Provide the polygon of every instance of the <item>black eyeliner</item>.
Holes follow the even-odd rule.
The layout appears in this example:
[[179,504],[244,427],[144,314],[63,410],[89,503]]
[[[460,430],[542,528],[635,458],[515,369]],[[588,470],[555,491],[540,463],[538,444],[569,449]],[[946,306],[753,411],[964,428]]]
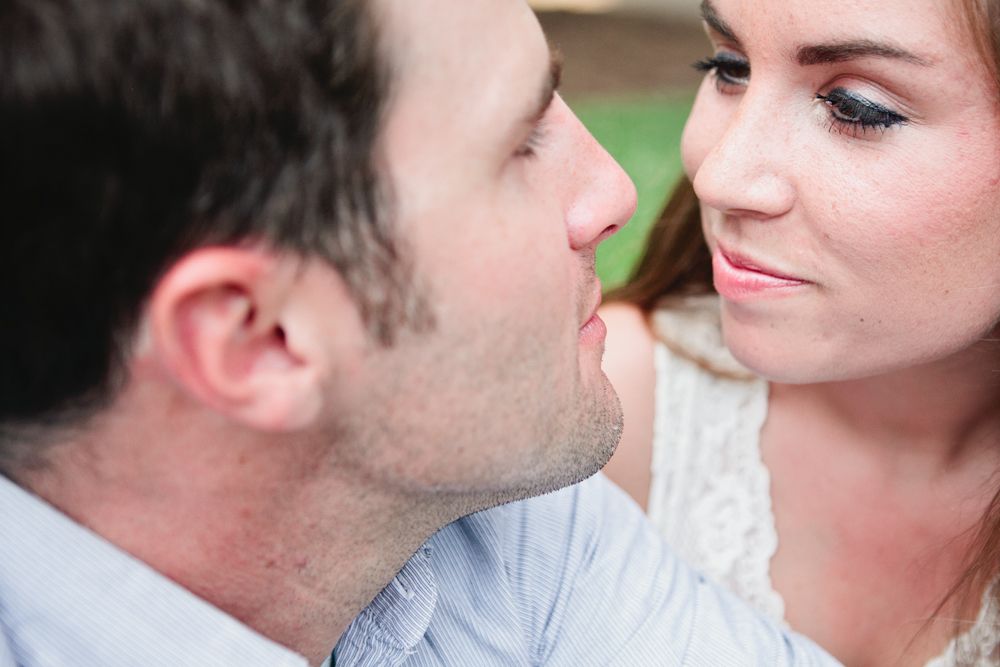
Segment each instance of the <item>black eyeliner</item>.
[[859,126],[864,129],[886,129],[890,127],[907,123],[908,118],[871,100],[855,94],[844,88],[838,87],[825,94],[817,94],[816,99],[821,100],[835,112],[834,118],[835,122]]
[[725,53],[719,53],[714,56],[698,60],[690,65],[692,68],[700,72],[707,72],[722,67],[745,67],[749,68],[749,64],[745,59]]

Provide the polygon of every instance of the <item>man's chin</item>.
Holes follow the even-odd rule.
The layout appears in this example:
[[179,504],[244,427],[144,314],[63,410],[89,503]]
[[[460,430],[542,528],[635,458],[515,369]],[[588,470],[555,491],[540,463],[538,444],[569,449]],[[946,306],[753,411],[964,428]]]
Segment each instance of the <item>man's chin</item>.
[[584,401],[585,409],[574,410],[577,418],[562,416],[555,428],[547,428],[548,434],[537,436],[536,442],[543,443],[533,452],[537,457],[530,461],[521,459],[519,468],[502,483],[495,474],[492,480],[496,485],[489,491],[483,491],[485,485],[476,485],[476,490],[469,488],[458,508],[464,515],[499,505],[545,494],[577,483],[594,475],[606,465],[617,447],[622,434],[623,416],[618,396],[602,373],[600,382]]
[[623,415],[619,398],[605,377],[604,386],[594,397],[590,409],[581,412],[580,418],[573,424],[563,442],[555,443],[554,449],[563,453],[560,459],[549,466],[550,474],[541,477],[536,485],[528,491],[528,495],[538,495],[556,490],[579,482],[592,476],[606,465],[615,451],[622,435]]

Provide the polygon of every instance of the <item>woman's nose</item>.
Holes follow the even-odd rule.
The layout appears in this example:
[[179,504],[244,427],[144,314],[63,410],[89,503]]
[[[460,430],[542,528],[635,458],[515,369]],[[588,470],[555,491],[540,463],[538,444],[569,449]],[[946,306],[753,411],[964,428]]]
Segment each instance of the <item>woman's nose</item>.
[[714,116],[715,127],[704,126],[705,122],[692,116],[687,132],[704,132],[710,136],[707,152],[693,175],[693,184],[696,194],[704,205],[731,215],[763,219],[778,217],[790,210],[795,200],[794,176],[790,173],[793,132],[775,120],[779,115],[772,100],[748,90],[739,101],[737,107],[727,119]]

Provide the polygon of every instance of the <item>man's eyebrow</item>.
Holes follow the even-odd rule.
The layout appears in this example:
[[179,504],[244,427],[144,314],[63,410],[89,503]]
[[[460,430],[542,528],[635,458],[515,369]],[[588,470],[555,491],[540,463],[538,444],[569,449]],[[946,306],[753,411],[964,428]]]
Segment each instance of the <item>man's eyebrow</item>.
[[557,48],[550,46],[549,51],[549,63],[548,74],[543,85],[538,101],[527,118],[528,124],[536,124],[544,115],[551,105],[561,80],[563,63],[563,58],[561,53]]
[[727,40],[737,44],[741,43],[733,30],[726,21],[721,18],[713,4],[708,0],[702,0],[700,8],[702,20],[715,32]]
[[803,66],[843,62],[862,58],[875,57],[902,61],[922,66],[931,66],[931,61],[895,45],[862,39],[815,45],[801,46],[796,51],[796,61]]

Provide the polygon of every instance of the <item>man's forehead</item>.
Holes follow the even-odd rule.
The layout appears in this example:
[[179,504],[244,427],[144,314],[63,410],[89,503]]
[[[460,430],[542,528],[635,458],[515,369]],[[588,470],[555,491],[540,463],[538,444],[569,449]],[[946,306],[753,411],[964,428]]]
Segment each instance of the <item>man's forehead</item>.
[[[481,103],[502,102],[504,97],[509,98],[511,85],[532,88],[537,86],[536,79],[545,75],[549,57],[547,47],[534,15],[523,0],[422,0],[418,2],[399,2],[395,0],[379,0],[384,42],[393,74],[393,90],[400,95],[427,93],[433,95],[444,111],[449,101],[468,103],[471,96]],[[490,99],[491,94],[502,99]]]

